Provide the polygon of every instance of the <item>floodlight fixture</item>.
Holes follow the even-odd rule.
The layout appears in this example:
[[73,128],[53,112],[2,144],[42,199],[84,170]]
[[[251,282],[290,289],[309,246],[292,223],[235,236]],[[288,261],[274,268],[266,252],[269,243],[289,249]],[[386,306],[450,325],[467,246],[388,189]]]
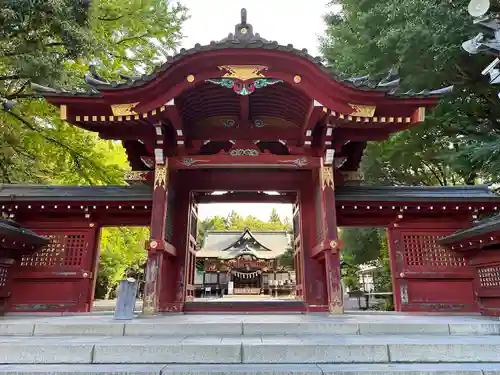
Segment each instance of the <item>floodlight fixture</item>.
[[480,17],[486,14],[490,8],[490,0],[471,0],[469,3],[468,7],[468,11],[470,15],[476,18],[476,17]]

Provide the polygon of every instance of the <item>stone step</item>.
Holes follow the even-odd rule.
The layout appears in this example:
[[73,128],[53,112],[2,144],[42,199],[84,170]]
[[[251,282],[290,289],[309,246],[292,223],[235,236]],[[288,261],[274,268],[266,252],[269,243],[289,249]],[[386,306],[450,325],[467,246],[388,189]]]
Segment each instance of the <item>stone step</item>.
[[343,336],[290,335],[286,336],[232,336],[220,337],[210,336],[156,337],[105,337],[101,336],[73,337],[0,337],[0,363],[7,364],[215,364],[306,364],[329,363],[333,364],[350,363],[461,363],[500,362],[500,338],[496,336],[470,336],[465,340],[459,336],[384,335],[364,336]]
[[164,364],[146,365],[8,365],[0,366],[0,375],[70,375],[74,374],[103,375],[208,375],[231,375],[235,374],[246,375],[367,375],[490,375],[500,375],[500,364],[485,363],[483,364],[375,364],[327,365],[323,364],[297,365],[292,364],[280,365],[188,365],[168,365]]
[[357,317],[271,316],[246,318],[235,318],[231,316],[203,317],[179,315],[150,318],[140,318],[129,321],[115,321],[111,316],[91,316],[27,319],[13,318],[0,320],[0,336],[47,336],[82,335],[105,336],[164,336],[191,335],[268,335],[291,334],[332,335],[409,335],[416,334],[439,335],[500,335],[500,320],[474,319],[464,317],[443,319],[435,317],[409,317],[402,319],[398,316],[386,316],[380,319]]

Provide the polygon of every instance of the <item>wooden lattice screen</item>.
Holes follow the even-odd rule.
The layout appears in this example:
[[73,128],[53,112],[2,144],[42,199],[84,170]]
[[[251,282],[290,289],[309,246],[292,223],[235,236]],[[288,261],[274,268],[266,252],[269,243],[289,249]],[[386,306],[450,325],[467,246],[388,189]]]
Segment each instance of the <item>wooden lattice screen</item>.
[[390,229],[390,237],[393,279],[393,289],[395,305],[399,311],[413,311],[468,312],[477,310],[474,294],[474,270],[468,263],[467,259],[439,245],[440,237],[453,233],[455,229],[441,229],[430,229],[410,230],[403,228]]
[[492,267],[479,267],[477,270],[480,286],[480,287],[485,288],[495,288],[500,287],[500,266],[494,266]]
[[46,236],[51,240],[50,244],[41,250],[33,254],[23,256],[20,263],[20,268],[29,268],[34,269],[41,268],[48,269],[46,268],[72,267],[81,267],[84,262],[88,249],[88,243],[86,240],[86,233],[68,234],[52,234],[45,232],[39,232],[39,234]]
[[450,251],[439,245],[438,241],[441,236],[435,235],[409,235],[403,234],[403,253],[405,264],[408,268],[420,267],[428,269],[433,268],[441,269],[460,268],[467,267],[467,263],[464,257],[458,256],[451,253]]

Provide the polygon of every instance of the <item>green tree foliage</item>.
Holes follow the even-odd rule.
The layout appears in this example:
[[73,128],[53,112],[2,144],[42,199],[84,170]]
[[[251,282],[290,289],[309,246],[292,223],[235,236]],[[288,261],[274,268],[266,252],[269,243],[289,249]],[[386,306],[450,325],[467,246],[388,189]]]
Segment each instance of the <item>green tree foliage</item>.
[[103,228],[101,232],[100,249],[100,261],[98,269],[96,292],[95,298],[102,298],[107,299],[112,297],[120,281],[128,276],[140,277],[143,273],[142,267],[146,260],[147,254],[144,245],[149,236],[149,228],[144,228],[121,227],[119,228]]
[[384,239],[383,230],[376,228],[343,228],[340,232],[340,238],[342,242],[342,253],[344,257],[348,257],[344,260],[351,264],[356,265],[363,264],[378,258],[381,248],[381,244]]
[[496,181],[500,167],[499,125],[500,106],[498,106],[497,89],[479,74],[492,58],[485,56],[470,56],[461,49],[462,42],[477,34],[467,10],[468,0],[445,1],[435,0],[404,0],[396,2],[389,0],[339,0],[331,3],[342,5],[342,12],[326,16],[327,28],[326,36],[321,40],[323,52],[332,68],[341,73],[352,75],[370,74],[376,78],[382,78],[390,68],[397,67],[403,79],[402,88],[417,91],[455,85],[454,93],[442,100],[434,112],[428,115],[425,124],[394,136],[385,143],[368,145],[361,167],[370,183],[381,183],[432,185],[473,184],[479,178]]
[[[123,149],[117,144],[110,141],[98,141],[97,136],[62,122],[57,111],[30,89],[31,82],[66,89],[81,88],[89,63],[93,63],[104,78],[117,78],[118,73],[133,75],[151,71],[154,65],[164,60],[168,51],[176,47],[180,37],[180,27],[185,17],[185,9],[179,5],[174,6],[165,0],[133,0],[125,2],[116,0],[100,0],[96,1],[80,0],[31,1],[27,0],[5,0],[0,7],[0,182],[107,184],[123,183],[119,170],[127,168]],[[8,111],[1,110],[6,104],[6,99],[9,106],[16,105]]]
[[359,290],[360,286],[359,275],[359,265],[355,261],[354,257],[351,254],[343,252],[342,257],[343,257],[344,265],[342,268],[342,280],[345,286],[349,288],[349,290],[354,291]]

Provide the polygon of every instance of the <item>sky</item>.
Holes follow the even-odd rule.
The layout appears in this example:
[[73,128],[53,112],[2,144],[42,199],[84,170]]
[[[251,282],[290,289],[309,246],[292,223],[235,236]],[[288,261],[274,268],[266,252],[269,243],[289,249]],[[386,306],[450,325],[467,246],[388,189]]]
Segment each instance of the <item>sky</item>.
[[[192,48],[197,42],[204,46],[212,41],[218,41],[226,37],[230,32],[234,33],[235,25],[240,23],[240,8],[247,8],[247,22],[253,26],[254,33],[259,33],[264,39],[276,41],[283,45],[292,44],[298,49],[306,48],[311,55],[315,56],[319,55],[319,46],[318,37],[324,33],[325,26],[323,15],[329,11],[327,4],[329,0],[215,0],[181,0],[182,4],[188,8],[190,17],[185,23],[183,29],[184,39],[180,47],[187,48]],[[201,219],[218,215],[227,216],[233,209],[243,216],[252,215],[262,220],[267,221],[274,206],[282,218],[292,216],[292,206],[288,204],[205,204],[199,206],[199,215]]]
[[181,47],[190,48],[197,43],[204,45],[213,40],[218,41],[226,37],[230,32],[234,33],[235,25],[240,23],[240,8],[247,8],[247,22],[253,26],[254,33],[258,33],[267,40],[273,40],[285,45],[292,43],[298,49],[307,48],[310,54],[314,56],[319,55],[318,48],[318,36],[323,34],[325,27],[323,15],[328,12],[328,0],[310,0],[306,1],[300,0],[180,0],[189,10],[190,19],[186,21],[183,30],[185,37]]

